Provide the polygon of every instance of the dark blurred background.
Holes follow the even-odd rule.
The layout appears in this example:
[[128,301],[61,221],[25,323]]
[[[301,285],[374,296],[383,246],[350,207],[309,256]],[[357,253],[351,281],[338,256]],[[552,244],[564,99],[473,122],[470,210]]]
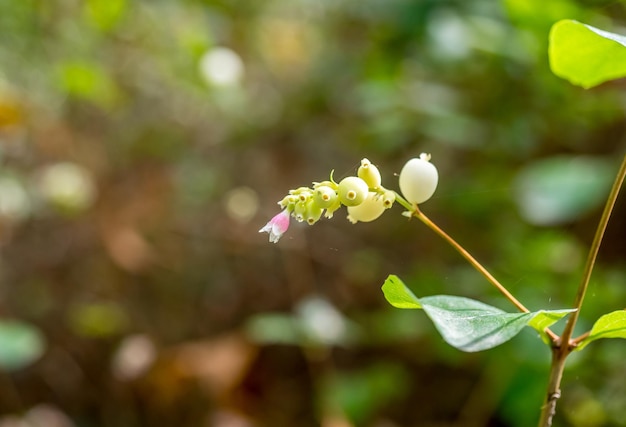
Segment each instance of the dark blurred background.
[[[547,382],[549,351],[530,330],[495,350],[467,355],[445,345],[421,312],[392,309],[379,290],[388,273],[399,274],[418,296],[451,294],[467,296],[514,311],[456,252],[418,221],[407,221],[398,205],[374,223],[350,225],[343,210],[311,227],[296,222],[276,246],[258,231],[279,209],[276,203],[290,189],[328,178],[352,175],[364,156],[380,167],[386,187],[397,189],[397,174],[406,160],[427,151],[440,172],[439,189],[421,209],[470,251],[531,309],[571,307],[588,247],[612,181],[626,149],[626,85],[618,80],[587,92],[553,76],[548,68],[547,47],[550,26],[559,19],[571,18],[626,35],[626,7],[619,1],[531,0],[185,0],[0,0],[0,427],[140,426],[301,427],[534,426]],[[618,340],[601,340],[569,360],[556,426],[626,426],[626,345]],[[626,198],[621,195],[610,224],[581,317],[581,333],[603,313],[626,307]]]

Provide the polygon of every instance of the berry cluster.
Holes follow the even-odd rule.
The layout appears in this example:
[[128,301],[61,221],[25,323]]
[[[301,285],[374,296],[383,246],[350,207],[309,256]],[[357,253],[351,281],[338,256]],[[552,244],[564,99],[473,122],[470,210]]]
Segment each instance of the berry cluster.
[[[283,210],[265,225],[259,232],[268,232],[270,241],[276,243],[287,229],[291,215],[299,222],[306,222],[311,225],[317,222],[323,215],[327,218],[332,218],[335,211],[343,205],[347,207],[348,214],[347,219],[354,224],[358,222],[370,222],[380,217],[385,210],[390,208],[399,196],[396,192],[385,188],[381,184],[381,175],[377,167],[367,159],[363,159],[356,176],[349,176],[336,183],[331,176],[329,180],[321,182],[314,182],[312,187],[302,187],[292,190],[278,203]],[[400,189],[407,203],[414,206],[429,199],[435,191],[438,180],[437,168],[429,162],[431,155],[423,154],[418,158],[411,159],[407,162],[400,173],[399,182]]]

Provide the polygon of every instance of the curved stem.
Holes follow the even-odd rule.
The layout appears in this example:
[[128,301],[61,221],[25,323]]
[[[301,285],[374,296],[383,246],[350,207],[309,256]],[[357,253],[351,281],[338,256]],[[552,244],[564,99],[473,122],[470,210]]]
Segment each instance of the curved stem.
[[495,287],[510,301],[522,312],[529,312],[529,310],[518,300],[488,271],[467,251],[451,237],[440,228],[425,215],[416,206],[412,214],[423,222],[423,223],[434,231],[451,245],[477,270]]

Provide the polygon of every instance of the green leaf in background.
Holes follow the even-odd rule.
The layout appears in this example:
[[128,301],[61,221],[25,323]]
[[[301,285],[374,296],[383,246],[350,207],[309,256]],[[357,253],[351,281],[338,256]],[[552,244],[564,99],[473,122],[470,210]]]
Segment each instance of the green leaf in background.
[[302,335],[297,320],[292,315],[273,313],[266,313],[254,316],[246,323],[246,333],[256,342],[267,344],[278,344],[299,345],[303,340]]
[[521,331],[527,325],[536,329],[542,334],[546,334],[542,331],[574,310],[541,311],[526,313],[508,313],[478,301],[462,297],[443,295],[417,298],[396,275],[390,275],[383,285],[383,293],[390,304],[399,308],[422,308],[431,320],[445,341],[457,349],[468,352],[474,352],[493,348],[511,339]]
[[127,8],[127,4],[126,0],[87,0],[84,4],[85,13],[87,20],[95,26],[103,31],[108,31],[113,30],[123,16]]
[[359,338],[360,333],[357,326],[344,317],[342,313],[327,300],[317,296],[310,296],[298,302],[294,314],[265,313],[254,316],[248,322],[246,330],[249,335],[254,341],[263,343],[282,344],[327,346],[348,344]]
[[554,74],[569,81],[573,84],[587,89],[608,81],[626,76],[626,37],[601,30],[574,20],[561,20],[553,25],[549,37],[549,58],[551,68]]
[[607,314],[600,317],[593,326],[588,337],[581,341],[576,350],[580,350],[593,341],[604,338],[619,338],[626,339],[626,310],[619,310]]
[[68,312],[68,321],[70,326],[77,335],[88,337],[103,337],[112,336],[120,334],[126,329],[129,320],[127,314],[118,303],[108,302],[96,302],[82,303],[71,308]]
[[347,373],[336,373],[324,381],[322,397],[324,406],[334,408],[338,406],[345,415],[356,425],[367,425],[366,421],[373,416],[376,412],[404,396],[408,389],[410,374],[400,365],[393,363],[380,363]]
[[520,171],[515,181],[515,197],[521,214],[530,224],[545,226],[557,225],[566,223],[576,220],[602,205],[608,195],[614,176],[614,169],[612,160],[587,156],[556,156],[532,162]]
[[58,84],[65,93],[73,97],[91,101],[103,107],[109,106],[113,105],[118,95],[118,88],[105,67],[96,62],[86,61],[68,61],[57,64],[57,72]]
[[40,332],[34,327],[28,324],[16,321],[0,321],[0,369],[11,371],[22,368],[33,362],[41,356],[45,348],[44,340]]

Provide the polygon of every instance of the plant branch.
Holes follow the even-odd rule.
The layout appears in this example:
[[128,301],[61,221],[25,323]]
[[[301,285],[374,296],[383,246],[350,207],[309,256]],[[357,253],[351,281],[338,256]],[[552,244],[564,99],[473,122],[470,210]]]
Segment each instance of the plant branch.
[[570,340],[570,346],[574,347],[578,346],[578,344],[588,337],[590,335],[590,331],[587,331],[579,336]]
[[560,385],[567,357],[579,343],[589,336],[589,331],[574,339],[571,338],[586,293],[602,239],[606,230],[608,222],[620,190],[626,175],[626,155],[623,160],[608,198],[594,237],[585,266],[581,282],[578,289],[574,305],[576,310],[569,318],[564,330],[552,350],[552,362],[548,387],[538,426],[543,427],[551,427],[556,408],[556,403],[560,396]]
[[570,341],[575,326],[579,316],[581,307],[586,293],[597,256],[607,225],[626,174],[626,155],[625,155],[610,192],[594,237],[586,262],[581,282],[578,289],[574,305],[577,310],[570,316],[561,336],[561,341],[562,345],[570,345]]
[[552,349],[552,360],[548,385],[548,391],[545,402],[541,409],[540,419],[538,425],[540,427],[548,427],[552,426],[552,421],[556,411],[556,405],[558,400],[561,396],[560,384],[562,379],[567,354],[563,353],[557,346]]

